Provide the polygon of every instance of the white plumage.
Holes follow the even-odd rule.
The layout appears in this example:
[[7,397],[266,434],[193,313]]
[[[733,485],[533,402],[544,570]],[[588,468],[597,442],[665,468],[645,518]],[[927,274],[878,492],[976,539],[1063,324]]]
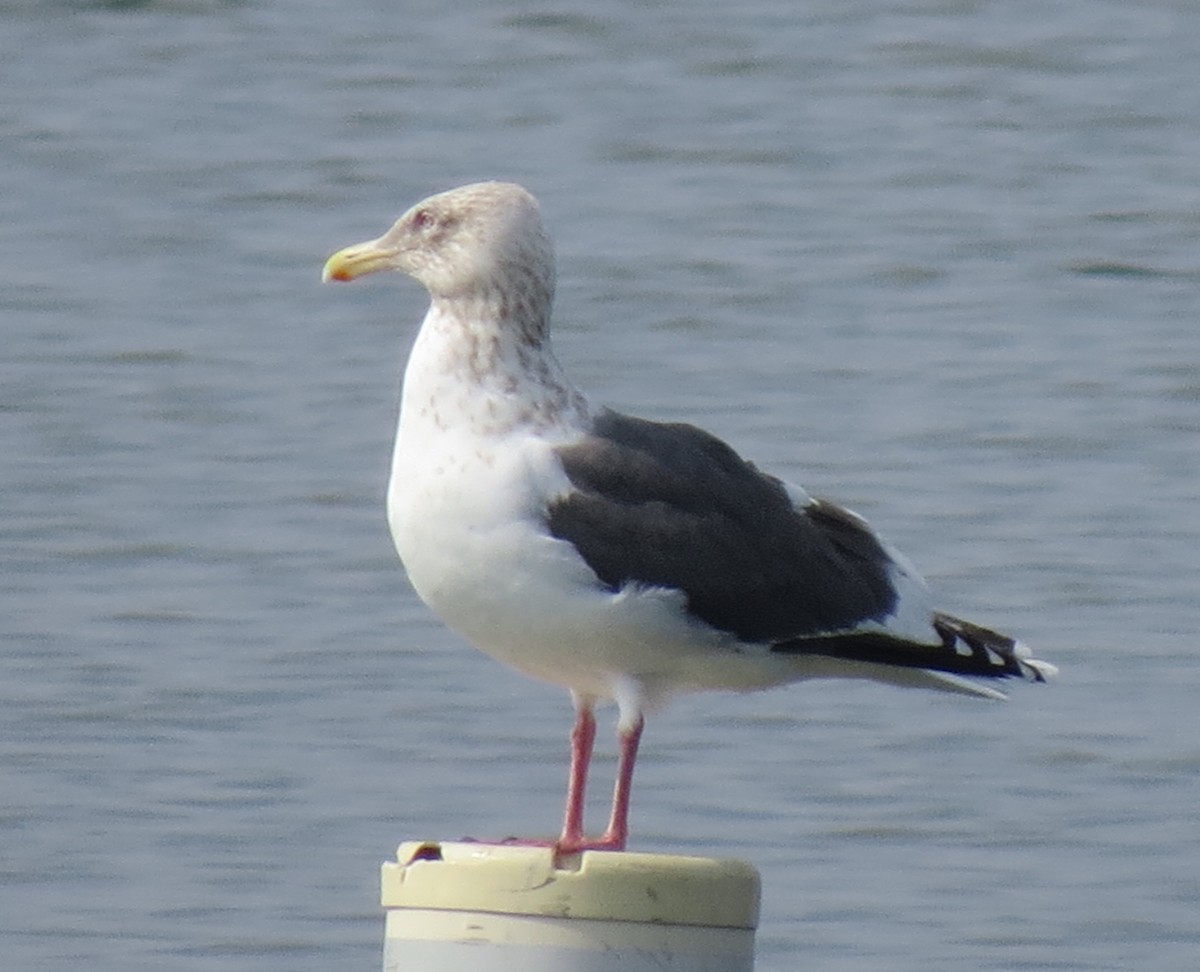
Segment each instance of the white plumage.
[[[414,206],[381,238],[337,252],[325,266],[325,279],[349,280],[380,269],[400,270],[424,284],[432,301],[408,362],[388,497],[388,519],[397,549],[417,593],[452,628],[481,650],[528,674],[569,688],[577,706],[567,807],[559,851],[625,847],[630,785],[644,714],[679,690],[757,689],[812,677],[854,677],[996,697],[1000,693],[962,677],[1046,679],[1055,670],[1013,639],[934,611],[925,584],[906,559],[882,542],[858,516],[760,472],[715,438],[690,426],[653,423],[593,408],[565,376],[548,343],[555,270],[552,250],[532,195],[512,183],[480,183],[436,195]],[[602,698],[618,702],[621,756],[609,828],[597,839],[583,834],[583,796],[595,729],[593,707]]]

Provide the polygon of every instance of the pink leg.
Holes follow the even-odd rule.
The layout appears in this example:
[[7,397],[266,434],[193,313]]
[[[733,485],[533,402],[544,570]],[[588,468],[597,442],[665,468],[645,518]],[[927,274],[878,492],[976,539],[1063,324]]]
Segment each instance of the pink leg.
[[624,850],[628,835],[628,817],[633,773],[640,739],[644,726],[644,720],[640,715],[632,729],[619,731],[619,751],[617,773],[610,819],[606,832],[594,845],[598,849]]
[[583,827],[586,786],[589,767],[593,749],[596,728],[592,701],[578,698],[575,700],[576,710],[576,721],[571,733],[571,759],[563,829],[557,845],[560,850],[568,851],[582,846],[585,842]]
[[596,728],[593,699],[574,695],[576,720],[571,733],[571,759],[563,827],[560,837],[554,842],[516,838],[507,838],[499,843],[526,846],[553,846],[556,855],[576,853],[585,850],[624,851],[628,835],[628,818],[633,772],[644,721],[640,715],[631,729],[618,731],[619,753],[610,820],[605,833],[598,838],[586,838],[584,831],[584,816],[587,779],[594,745]]
[[569,783],[567,809],[563,833],[556,845],[557,854],[567,854],[587,850],[624,851],[628,835],[628,818],[633,772],[644,722],[641,716],[630,730],[619,732],[619,754],[612,809],[608,828],[600,838],[586,838],[583,832],[583,800],[587,769],[595,732],[595,724],[591,706],[579,710],[572,736],[572,765]]

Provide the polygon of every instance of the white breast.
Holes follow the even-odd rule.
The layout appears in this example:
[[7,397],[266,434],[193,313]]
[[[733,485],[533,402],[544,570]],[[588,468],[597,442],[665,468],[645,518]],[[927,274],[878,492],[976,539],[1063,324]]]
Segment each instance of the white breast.
[[504,382],[494,382],[494,389],[461,381],[439,365],[445,358],[446,331],[428,317],[409,360],[388,496],[388,518],[395,545],[417,593],[447,625],[484,652],[531,675],[598,697],[616,697],[634,691],[640,704],[652,704],[680,688],[757,688],[796,678],[796,664],[734,641],[687,616],[681,591],[636,587],[614,592],[604,587],[570,543],[549,535],[545,517],[547,503],[571,488],[553,450],[577,437],[586,418],[586,402],[549,424]]

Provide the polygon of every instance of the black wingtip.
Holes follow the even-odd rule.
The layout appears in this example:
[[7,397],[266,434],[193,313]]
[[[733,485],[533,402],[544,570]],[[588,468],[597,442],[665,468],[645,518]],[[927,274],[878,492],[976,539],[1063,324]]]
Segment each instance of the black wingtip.
[[1034,658],[1030,649],[1022,641],[949,615],[936,613],[931,621],[942,640],[944,649],[960,657],[969,657],[972,662],[972,674],[994,677],[1020,677],[1028,681],[1045,682],[1057,672],[1056,666]]

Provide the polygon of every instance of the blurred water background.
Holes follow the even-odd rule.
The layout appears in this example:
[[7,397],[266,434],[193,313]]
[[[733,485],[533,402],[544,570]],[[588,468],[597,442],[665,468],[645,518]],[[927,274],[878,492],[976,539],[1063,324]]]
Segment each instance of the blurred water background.
[[[1064,670],[1053,686],[1018,686],[1006,706],[851,683],[806,684],[762,695],[689,697],[649,724],[633,811],[633,849],[745,857],[765,875],[759,970],[1194,970],[1200,960],[1200,651],[1200,98],[1200,9],[1189,0],[1014,2],[962,0],[371,2],[2,0],[0,7],[0,881],[0,950],[6,970],[374,970],[382,954],[377,867],[401,839],[555,832],[560,815],[570,709],[564,694],[497,667],[444,631],[408,590],[381,513],[401,364],[424,307],[420,288],[399,279],[320,289],[319,268],[333,248],[377,235],[416,198],[477,178],[517,179],[538,194],[559,250],[558,355],[598,403],[711,427],[765,467],[858,509],[923,568],[947,609],[1016,632]],[[595,802],[599,817],[613,748],[606,737]]]

